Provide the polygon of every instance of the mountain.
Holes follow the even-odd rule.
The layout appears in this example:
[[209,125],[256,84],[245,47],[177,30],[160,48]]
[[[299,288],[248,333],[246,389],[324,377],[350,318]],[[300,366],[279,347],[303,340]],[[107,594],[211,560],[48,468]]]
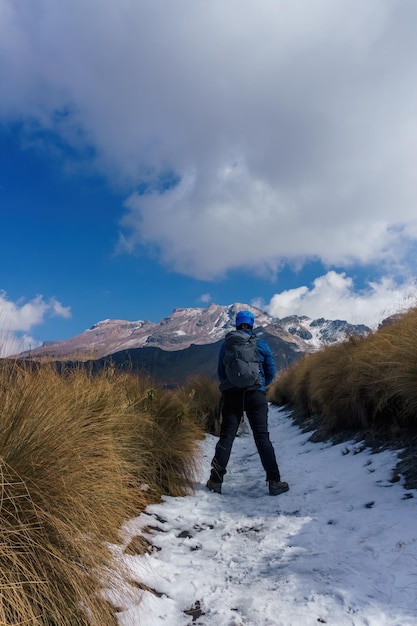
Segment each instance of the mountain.
[[312,320],[307,317],[292,316],[281,319],[271,317],[256,307],[236,303],[228,306],[212,304],[206,308],[177,308],[168,316],[156,323],[149,321],[104,320],[95,324],[90,328],[70,339],[44,343],[41,347],[20,354],[21,357],[85,360],[101,358],[127,349],[151,347],[167,351],[185,350],[192,345],[207,345],[222,340],[226,333],[233,328],[236,312],[242,309],[250,309],[255,315],[257,335],[265,333],[294,344],[302,352],[315,350],[321,346],[343,340],[353,333],[364,335],[371,330],[363,325],[351,325],[344,321]]
[[89,329],[70,339],[45,343],[39,348],[20,354],[19,358],[46,358],[58,361],[71,361],[84,362],[94,370],[112,363],[116,367],[144,371],[168,385],[177,385],[194,373],[215,377],[220,343],[228,331],[233,329],[236,312],[242,309],[249,309],[254,313],[256,322],[255,330],[258,336],[267,340],[275,357],[278,369],[284,368],[307,352],[312,352],[323,346],[344,340],[352,334],[367,335],[371,330],[364,325],[352,325],[344,321],[319,319],[313,320],[304,316],[291,316],[281,319],[272,317],[255,307],[239,303],[226,306],[212,304],[206,308],[177,308],[168,316],[156,323],[142,320],[132,322],[123,320],[105,320],[95,324]]
[[[141,320],[132,322],[123,320],[114,320],[108,319],[94,324],[91,328],[72,338],[65,340],[44,343],[41,347],[21,354],[21,356],[44,357],[61,359],[66,358],[76,358],[82,360],[102,357],[127,349],[149,347],[157,347],[167,351],[182,350],[194,345],[202,345],[214,343],[223,338],[227,331],[234,327],[234,319],[237,311],[247,306],[240,304],[236,304],[226,307],[213,304],[206,308],[177,308],[169,316],[164,318],[157,323]],[[251,309],[257,317],[258,324],[265,327],[272,319],[261,311],[252,307],[246,307]]]

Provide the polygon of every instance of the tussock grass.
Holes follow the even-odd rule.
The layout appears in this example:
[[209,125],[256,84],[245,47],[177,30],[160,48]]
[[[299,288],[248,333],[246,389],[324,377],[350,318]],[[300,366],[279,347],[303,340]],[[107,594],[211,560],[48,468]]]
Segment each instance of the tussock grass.
[[129,490],[130,472],[120,443],[112,434],[114,400],[105,377],[93,384],[83,373],[76,371],[65,377],[61,376],[51,367],[28,367],[16,364],[11,368],[3,367],[0,373],[0,447],[1,451],[0,542],[0,569],[1,573],[0,620],[1,624],[55,624],[59,625],[110,624],[114,622],[113,611],[99,593],[102,586],[110,585],[117,573],[112,569],[106,541],[117,541],[119,528],[124,519],[133,512]]
[[114,610],[106,600],[103,592],[119,585],[124,573],[117,568],[111,557],[109,545],[120,542],[119,530],[125,521],[165,494],[184,495],[193,485],[197,442],[203,435],[203,425],[207,417],[207,398],[199,404],[195,397],[191,402],[189,389],[167,391],[159,388],[148,378],[109,369],[94,375],[83,368],[59,371],[52,365],[0,360],[0,624],[23,624],[57,626],[110,626],[117,623]]
[[189,406],[191,413],[194,418],[201,426],[205,432],[218,434],[220,419],[220,400],[221,396],[218,385],[218,381],[203,376],[195,375],[187,380],[184,389],[186,396],[185,400]]
[[333,432],[348,429],[384,430],[392,435],[403,427],[417,429],[417,309],[413,308],[392,322],[384,325],[366,337],[352,337],[345,342],[327,347],[320,351],[306,356],[281,373],[269,390],[269,399],[279,405],[287,404],[297,409],[302,415],[317,415],[322,431]]
[[130,466],[136,490],[147,504],[159,500],[162,494],[177,496],[184,495],[193,487],[197,457],[197,441],[204,436],[204,427],[203,407],[191,407],[189,395],[185,389],[167,390],[162,388],[149,378],[135,376],[131,374],[117,374],[118,386],[124,388],[125,397],[129,408],[115,425],[115,437],[124,440],[124,450]]
[[141,415],[140,419],[132,433],[137,462],[138,476],[151,499],[157,499],[163,494],[174,496],[185,495],[194,484],[197,441],[203,437],[202,428],[192,416],[180,390],[172,391],[153,389],[148,399],[147,413]]
[[358,373],[355,364],[358,348],[361,342],[360,338],[352,337],[351,339],[341,344],[330,346],[315,355],[315,366],[310,372],[308,391],[311,412],[320,414],[322,427],[326,430],[332,430],[335,417],[337,415],[337,423],[348,429],[361,429],[369,427],[369,414],[361,397],[361,382],[353,380]]

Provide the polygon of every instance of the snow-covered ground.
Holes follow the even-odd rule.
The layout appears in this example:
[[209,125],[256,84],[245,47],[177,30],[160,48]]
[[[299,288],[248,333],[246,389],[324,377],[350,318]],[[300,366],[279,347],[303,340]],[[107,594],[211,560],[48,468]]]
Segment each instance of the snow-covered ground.
[[119,614],[120,626],[312,626],[323,624],[334,626],[416,626],[417,620],[417,493],[404,489],[400,482],[390,483],[398,455],[390,451],[374,454],[353,441],[337,445],[308,442],[310,434],[302,433],[285,412],[270,407],[270,432],[278,457],[282,478],[290,483],[290,492],[274,497],[268,495],[263,471],[250,434],[236,439],[221,495],[211,493],[205,487],[216,438],[209,435],[201,445],[202,458],[195,493],[183,498],[165,497],[163,503],[150,506],[146,512],[126,525],[126,543],[145,526],[154,528],[148,536],[157,549],[144,556],[118,555],[126,561],[134,578],[157,592],[139,590],[117,602],[125,610]]

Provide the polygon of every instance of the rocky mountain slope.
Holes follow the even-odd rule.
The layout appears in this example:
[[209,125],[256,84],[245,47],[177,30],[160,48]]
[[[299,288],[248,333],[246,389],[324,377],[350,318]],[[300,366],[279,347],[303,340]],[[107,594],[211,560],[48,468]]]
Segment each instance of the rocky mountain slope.
[[119,320],[105,320],[96,324],[91,328],[70,339],[46,343],[37,349],[21,354],[20,358],[45,358],[67,363],[74,362],[84,362],[89,369],[94,371],[111,365],[120,369],[145,372],[161,383],[170,386],[182,384],[188,377],[198,374],[216,378],[217,360],[220,344],[226,333],[233,328],[236,312],[243,308],[252,310],[255,316],[257,335],[267,340],[273,353],[278,370],[285,368],[304,354],[328,344],[341,341],[353,334],[365,335],[371,330],[367,327],[351,325],[344,321],[312,320],[307,317],[290,316],[282,319],[274,318],[254,307],[238,303],[228,306],[211,305],[207,308],[187,308],[175,309],[171,315],[156,323],[141,320],[134,322]]
[[46,357],[54,359],[75,359],[79,360],[98,359],[122,351],[137,348],[159,348],[164,351],[174,351],[187,349],[192,345],[202,346],[215,343],[221,340],[229,330],[233,329],[236,312],[241,309],[250,309],[255,315],[257,335],[265,334],[293,344],[294,350],[304,353],[315,350],[321,346],[342,340],[353,333],[363,335],[368,333],[370,329],[363,325],[351,325],[344,321],[331,321],[323,319],[313,320],[307,317],[292,316],[281,319],[273,318],[257,308],[244,304],[236,303],[229,306],[223,306],[212,304],[206,308],[179,308],[174,310],[172,314],[156,323],[149,321],[104,320],[95,324],[89,329],[70,339],[44,343],[41,347],[19,355],[35,358]]

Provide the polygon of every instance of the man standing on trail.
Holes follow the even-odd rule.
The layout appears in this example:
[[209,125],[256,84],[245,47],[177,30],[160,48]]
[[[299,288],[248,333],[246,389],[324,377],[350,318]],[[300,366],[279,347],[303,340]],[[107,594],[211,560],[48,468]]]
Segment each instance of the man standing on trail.
[[211,474],[207,484],[208,489],[220,494],[223,480],[239,425],[245,410],[252,431],[257,449],[265,472],[270,495],[278,495],[289,490],[288,483],[282,482],[273,446],[270,440],[268,429],[268,406],[265,387],[271,383],[276,373],[275,363],[269,346],[263,339],[257,339],[253,331],[254,315],[249,311],[239,311],[236,316],[236,330],[228,333],[219,353],[218,367],[219,387],[222,392],[222,419],[220,436],[211,465]]

